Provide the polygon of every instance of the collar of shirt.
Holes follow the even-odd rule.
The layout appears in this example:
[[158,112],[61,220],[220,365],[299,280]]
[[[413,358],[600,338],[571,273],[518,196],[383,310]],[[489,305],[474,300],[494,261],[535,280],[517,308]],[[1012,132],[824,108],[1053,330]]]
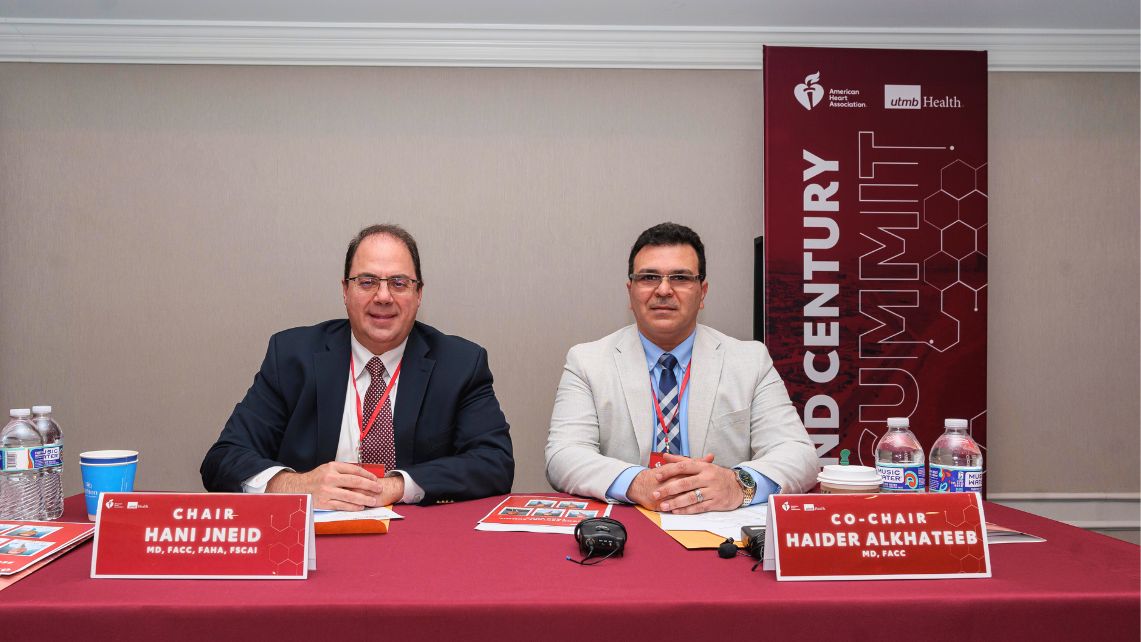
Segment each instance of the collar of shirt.
[[[691,359],[696,332],[696,330],[670,352],[678,361],[674,371],[680,385],[682,376]],[[639,332],[639,337],[643,346],[646,359],[648,371],[659,376],[662,368],[658,365],[658,359],[666,352]]]
[[365,389],[372,380],[366,369],[368,363],[373,356],[378,356],[384,365],[390,379],[402,358],[407,344],[407,338],[396,347],[380,355],[374,355],[366,348],[350,333],[350,342],[353,359],[354,375],[354,381],[364,385]]

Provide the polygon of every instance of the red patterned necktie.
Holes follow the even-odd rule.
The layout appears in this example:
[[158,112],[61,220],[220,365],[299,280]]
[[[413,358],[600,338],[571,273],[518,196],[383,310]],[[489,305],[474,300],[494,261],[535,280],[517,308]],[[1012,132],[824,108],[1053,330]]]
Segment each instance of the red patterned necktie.
[[[391,393],[376,417],[375,421],[361,442],[361,463],[384,464],[386,472],[395,469],[394,430]],[[371,417],[386,387],[387,372],[384,365],[378,357],[372,357],[365,367],[372,378],[365,396],[363,411],[364,422]]]

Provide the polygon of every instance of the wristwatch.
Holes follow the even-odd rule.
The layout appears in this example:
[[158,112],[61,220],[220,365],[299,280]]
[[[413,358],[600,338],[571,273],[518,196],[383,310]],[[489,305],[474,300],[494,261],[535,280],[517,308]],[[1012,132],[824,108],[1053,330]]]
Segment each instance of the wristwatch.
[[740,507],[745,507],[751,504],[757,488],[755,481],[749,473],[743,469],[739,468],[733,468],[737,481],[741,488],[744,497]]

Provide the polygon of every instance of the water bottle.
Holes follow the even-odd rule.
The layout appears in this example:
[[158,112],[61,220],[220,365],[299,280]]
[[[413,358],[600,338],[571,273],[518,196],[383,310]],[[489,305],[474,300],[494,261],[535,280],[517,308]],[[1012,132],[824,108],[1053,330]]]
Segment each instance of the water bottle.
[[881,477],[881,492],[923,492],[926,487],[925,460],[923,448],[909,428],[909,420],[905,417],[894,417],[887,420],[888,430],[875,446],[876,458],[876,468]]
[[62,482],[63,464],[63,444],[61,428],[51,415],[52,407],[48,405],[32,407],[33,417],[32,421],[43,442],[40,460],[42,467],[42,475],[40,483],[42,491],[42,505],[41,520],[55,520],[60,518],[63,512],[63,486]]
[[945,431],[936,441],[931,450],[929,460],[929,478],[928,487],[930,492],[982,492],[983,456],[980,448],[967,431],[968,423],[966,419],[946,419],[944,423]]
[[0,520],[34,521],[40,519],[41,497],[40,487],[41,471],[35,467],[33,454],[42,447],[42,439],[30,420],[31,412],[27,409],[11,409],[10,414],[11,419],[0,431],[0,452],[2,456],[0,463]]

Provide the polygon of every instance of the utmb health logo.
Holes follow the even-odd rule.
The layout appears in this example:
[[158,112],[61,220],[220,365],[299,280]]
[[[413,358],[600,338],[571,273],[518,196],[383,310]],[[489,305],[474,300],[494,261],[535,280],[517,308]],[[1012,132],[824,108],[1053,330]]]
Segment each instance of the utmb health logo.
[[958,96],[946,96],[942,97],[922,96],[922,85],[896,85],[884,84],[884,109],[908,109],[917,110],[923,108],[931,109],[946,108],[961,108],[962,104]]

